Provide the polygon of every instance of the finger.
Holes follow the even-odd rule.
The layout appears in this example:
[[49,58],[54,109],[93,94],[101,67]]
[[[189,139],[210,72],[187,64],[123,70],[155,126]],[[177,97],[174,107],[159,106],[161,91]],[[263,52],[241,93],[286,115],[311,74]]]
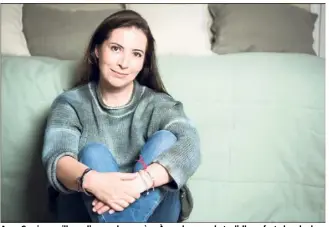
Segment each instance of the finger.
[[109,204],[111,208],[112,209],[116,211],[122,211],[125,209],[119,205],[115,202],[112,202]]
[[94,208],[96,212],[97,211],[104,206],[106,206],[103,202],[99,201],[95,204]]
[[97,210],[98,215],[99,214],[102,214],[110,210],[110,207],[106,205],[103,206]]
[[130,204],[134,203],[136,199],[132,196],[128,194],[123,195],[123,198],[122,199]]
[[99,200],[97,198],[93,200],[92,204],[94,207]]
[[136,178],[137,177],[137,173],[118,173],[120,178],[120,179],[125,180],[132,180]]
[[122,199],[118,200],[114,202],[123,208],[126,208],[130,205],[129,202],[126,201]]

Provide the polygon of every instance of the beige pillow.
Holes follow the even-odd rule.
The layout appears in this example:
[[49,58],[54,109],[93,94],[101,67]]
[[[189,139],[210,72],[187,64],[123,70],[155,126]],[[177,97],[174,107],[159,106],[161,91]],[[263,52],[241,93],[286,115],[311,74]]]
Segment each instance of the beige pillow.
[[212,55],[210,40],[210,31],[211,19],[207,8],[207,4],[126,4],[126,8],[138,12],[148,23],[156,42],[156,51],[157,55]]
[[214,22],[210,28],[213,33],[212,48],[213,52],[220,54],[243,52],[281,52],[304,53],[315,55],[313,48],[313,34],[314,24],[317,18],[316,14],[311,13],[304,9],[288,4],[209,4],[209,10]]
[[28,49],[25,37],[23,33],[22,16],[22,10],[23,4],[1,4],[1,54],[6,55],[30,56],[30,53]]
[[97,27],[105,18],[118,11],[124,9],[123,4],[100,4],[102,5],[94,4],[25,4],[23,8],[23,19],[24,31],[29,49],[33,56],[46,56],[59,59],[72,60],[77,60],[82,58],[91,36]]
[[69,3],[61,4],[51,4],[47,3],[45,4],[38,4],[38,5],[50,8],[66,11],[96,11],[109,9],[112,10],[120,10],[124,8],[125,7],[124,4],[85,4],[81,3],[75,4],[67,4]]

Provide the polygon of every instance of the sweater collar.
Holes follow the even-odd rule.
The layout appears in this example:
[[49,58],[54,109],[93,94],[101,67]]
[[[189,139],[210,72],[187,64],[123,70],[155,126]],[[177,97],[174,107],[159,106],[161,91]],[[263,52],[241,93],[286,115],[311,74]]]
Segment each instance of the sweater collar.
[[144,91],[145,87],[141,85],[135,80],[134,81],[133,92],[128,103],[122,106],[116,107],[111,107],[106,105],[103,101],[98,83],[95,82],[91,84],[92,90],[96,99],[98,104],[102,110],[112,115],[117,115],[119,116],[130,112],[134,110],[138,103]]

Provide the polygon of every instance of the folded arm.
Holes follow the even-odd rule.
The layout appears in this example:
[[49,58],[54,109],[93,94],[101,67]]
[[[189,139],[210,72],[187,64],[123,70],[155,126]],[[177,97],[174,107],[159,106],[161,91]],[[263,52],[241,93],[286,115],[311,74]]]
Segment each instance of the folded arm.
[[74,109],[63,96],[59,96],[54,102],[51,108],[46,127],[42,155],[42,160],[43,164],[46,169],[48,179],[52,187],[56,190],[65,193],[70,193],[76,191],[77,189],[76,179],[80,176],[87,167],[83,164],[77,161],[78,148],[81,132],[81,126],[77,114]]
[[180,189],[195,172],[199,166],[201,161],[200,148],[200,140],[196,128],[191,123],[191,122],[185,114],[181,103],[169,99],[168,102],[164,102],[156,108],[153,113],[151,125],[150,126],[152,133],[158,130],[167,130],[173,133],[177,139],[176,143],[167,151],[164,152],[159,155],[148,168],[149,172],[154,176],[156,186],[165,185],[169,186],[170,189]]

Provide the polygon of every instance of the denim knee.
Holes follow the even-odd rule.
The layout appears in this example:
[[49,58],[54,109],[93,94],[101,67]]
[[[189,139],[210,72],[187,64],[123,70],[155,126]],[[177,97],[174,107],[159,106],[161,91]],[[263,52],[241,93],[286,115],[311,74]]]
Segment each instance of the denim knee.
[[88,143],[81,149],[78,155],[78,159],[83,161],[84,160],[90,160],[99,159],[99,157],[104,155],[108,155],[109,151],[107,147],[103,144],[99,143]]
[[167,130],[160,130],[156,132],[151,136],[150,140],[156,140],[159,144],[165,143],[169,145],[172,145],[177,141],[177,137],[171,132]]
[[118,171],[118,165],[115,159],[110,151],[104,144],[96,143],[89,143],[80,151],[78,157],[80,162],[97,171],[102,172],[114,172]]
[[[148,139],[146,143],[143,147],[140,154],[143,158],[144,163],[147,165],[151,164],[155,158],[156,159],[162,152],[164,152],[167,150],[172,146],[173,146],[177,139],[175,135],[169,131],[165,130],[161,130],[156,132]],[[134,168],[135,173],[136,172],[142,169],[143,165],[142,166],[141,162],[137,162]]]

